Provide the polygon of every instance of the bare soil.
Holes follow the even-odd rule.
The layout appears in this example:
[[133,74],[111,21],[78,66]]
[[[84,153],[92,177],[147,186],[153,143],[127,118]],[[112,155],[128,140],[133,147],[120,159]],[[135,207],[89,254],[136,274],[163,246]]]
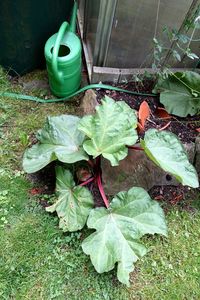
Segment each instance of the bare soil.
[[[184,118],[176,117],[178,116],[172,116],[171,120],[167,119],[163,120],[163,119],[156,117],[155,113],[158,107],[164,107],[159,101],[159,97],[153,97],[137,96],[121,92],[112,91],[108,90],[98,90],[97,93],[98,97],[97,98],[100,103],[102,98],[106,95],[112,98],[117,101],[125,101],[129,106],[137,111],[139,110],[140,105],[143,101],[147,102],[149,106],[151,111],[151,115],[149,119],[146,123],[145,129],[154,128],[160,129],[161,128],[171,121],[171,122],[167,129],[177,135],[183,143],[187,143],[194,142],[198,134],[199,133],[195,130],[200,127],[200,116],[196,116]],[[131,82],[126,84],[118,85],[118,87],[132,91],[144,93],[150,93],[151,95],[154,85],[153,81],[146,81],[143,83],[137,83]],[[142,134],[139,136],[142,137]]]

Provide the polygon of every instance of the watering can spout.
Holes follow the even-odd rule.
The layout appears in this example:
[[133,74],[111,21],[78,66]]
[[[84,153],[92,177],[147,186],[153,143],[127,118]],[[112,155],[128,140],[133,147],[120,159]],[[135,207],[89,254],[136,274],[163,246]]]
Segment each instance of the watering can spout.
[[74,33],[75,33],[76,29],[76,20],[77,10],[78,6],[76,1],[74,1],[74,4],[71,16],[69,30],[70,31]]

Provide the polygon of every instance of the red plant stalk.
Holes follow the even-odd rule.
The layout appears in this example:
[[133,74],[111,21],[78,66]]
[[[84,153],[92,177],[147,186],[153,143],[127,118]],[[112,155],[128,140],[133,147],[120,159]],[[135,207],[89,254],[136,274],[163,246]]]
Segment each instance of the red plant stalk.
[[105,194],[102,183],[101,178],[101,158],[99,155],[96,159],[96,173],[97,175],[96,180],[98,187],[100,193],[106,207],[107,209],[109,206],[109,202]]
[[78,185],[80,186],[84,186],[93,181],[94,181],[94,179],[96,178],[92,177],[87,180],[80,184]]
[[97,177],[97,183],[99,191],[104,202],[107,209],[109,207],[109,203],[104,191],[101,180],[101,174],[99,173]]

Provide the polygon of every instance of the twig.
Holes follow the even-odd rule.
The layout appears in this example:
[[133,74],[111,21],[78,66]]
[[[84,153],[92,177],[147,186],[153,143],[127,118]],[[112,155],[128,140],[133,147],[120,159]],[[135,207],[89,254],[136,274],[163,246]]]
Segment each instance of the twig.
[[167,128],[171,123],[171,122],[170,120],[167,124],[159,129],[157,130],[161,131]]

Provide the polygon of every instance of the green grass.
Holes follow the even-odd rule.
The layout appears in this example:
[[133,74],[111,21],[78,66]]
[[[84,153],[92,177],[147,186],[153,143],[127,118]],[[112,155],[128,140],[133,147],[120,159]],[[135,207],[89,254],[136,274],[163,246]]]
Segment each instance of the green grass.
[[117,299],[128,299],[128,291],[115,282],[113,273],[101,276],[95,272],[88,258],[82,253],[81,246],[81,241],[82,237],[80,233],[64,234],[58,229],[57,218],[48,215],[38,203],[36,198],[28,196],[27,191],[31,187],[22,174],[19,177],[4,175],[0,185],[2,191],[8,191],[4,197],[8,213],[5,217],[6,222],[1,222],[0,249],[0,299],[92,299],[110,299],[110,294]]
[[137,265],[140,271],[136,278],[136,282],[133,281],[132,292],[137,287],[137,295],[141,297],[141,299],[199,299],[200,277],[200,245],[199,241],[200,233],[200,214],[197,212],[192,214],[188,212],[178,210],[178,208],[173,208],[167,216],[167,218],[169,229],[169,238],[162,241],[155,237],[146,242],[151,250],[151,253],[141,260],[139,264]]
[[[38,196],[32,196],[29,191],[33,186],[21,170],[21,159],[23,151],[31,141],[31,136],[43,123],[48,114],[73,113],[75,108],[71,105],[57,104],[45,105],[2,98],[0,104],[0,212],[0,299],[22,299],[47,300],[51,299],[66,300],[75,300],[79,299],[90,300],[123,300],[142,299],[146,300],[157,299],[165,300],[199,299],[200,292],[200,213],[198,200],[191,204],[192,210],[184,210],[177,206],[168,207],[167,220],[169,228],[169,235],[168,239],[156,236],[147,236],[143,240],[150,250],[148,254],[136,264],[135,270],[131,275],[131,285],[129,289],[116,281],[116,270],[107,274],[98,274],[94,269],[89,258],[81,251],[81,243],[84,235],[89,234],[86,229],[81,233],[63,234],[58,228],[58,221],[57,217],[47,214],[39,202]],[[22,91],[19,86],[12,87],[3,72],[0,72],[0,90]],[[41,72],[37,76],[42,77]]]

